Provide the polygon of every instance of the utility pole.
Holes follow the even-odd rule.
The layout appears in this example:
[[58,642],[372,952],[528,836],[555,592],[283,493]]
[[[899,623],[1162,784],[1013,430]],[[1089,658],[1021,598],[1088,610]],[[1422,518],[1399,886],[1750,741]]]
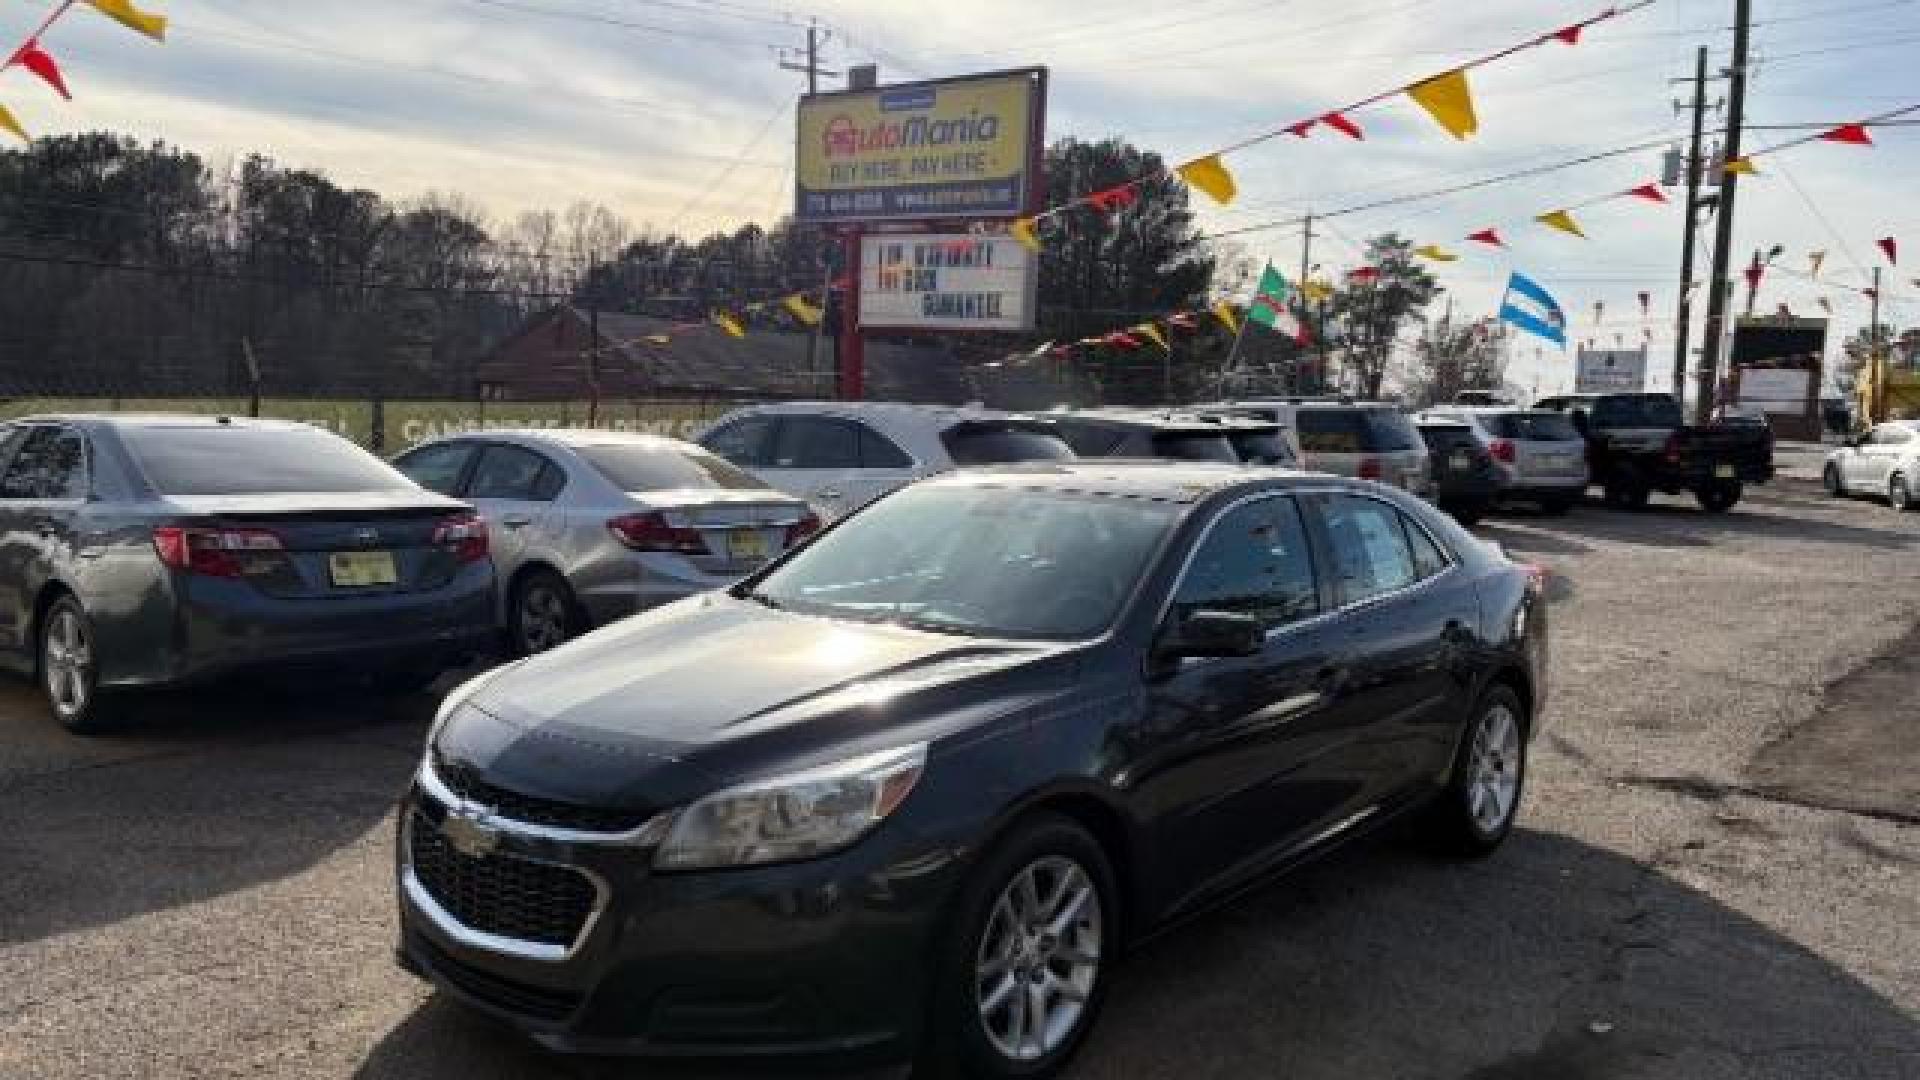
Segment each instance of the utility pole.
[[1869,424],[1879,423],[1885,411],[1884,400],[1885,388],[1880,329],[1881,268],[1876,265],[1873,269],[1873,282],[1870,297],[1870,317],[1868,326],[1869,368],[1869,408],[1866,420]]
[[[1699,396],[1695,404],[1696,422],[1705,423],[1712,412],[1718,381],[1721,347],[1725,332],[1728,272],[1733,239],[1738,173],[1723,167],[1720,177],[1712,274],[1699,380]],[[1747,78],[1751,17],[1751,0],[1736,0],[1736,10],[1724,158],[1728,166],[1740,158]]]
[[807,29],[806,59],[804,63],[787,57],[795,54],[792,50],[784,50],[779,65],[782,69],[801,72],[807,75],[809,95],[818,94],[818,80],[819,76],[839,77],[839,72],[822,68],[819,63],[819,48],[831,37],[831,30],[822,30],[816,20],[810,20]]
[[[1301,296],[1300,313],[1313,336],[1318,339],[1318,328],[1313,325],[1303,290],[1311,271],[1311,250],[1314,233],[1313,227],[1314,215],[1310,208],[1305,217],[1299,277],[1294,291]],[[1289,368],[1288,388],[1291,393],[1298,394],[1302,389],[1302,363],[1304,348],[1296,348],[1294,363]]]
[[1676,400],[1684,400],[1687,353],[1690,340],[1692,288],[1700,204],[1699,194],[1702,178],[1702,140],[1707,76],[1708,48],[1702,45],[1697,51],[1693,93],[1691,135],[1686,166],[1686,193],[1684,207],[1683,251],[1681,261],[1672,385]]

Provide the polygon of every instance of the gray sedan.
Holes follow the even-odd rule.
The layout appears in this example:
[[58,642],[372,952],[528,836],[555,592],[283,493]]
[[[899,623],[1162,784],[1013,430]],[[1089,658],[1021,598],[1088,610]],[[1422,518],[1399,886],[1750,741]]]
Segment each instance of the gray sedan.
[[370,675],[383,687],[401,691],[423,685],[485,647],[494,586],[484,527],[468,506],[418,488],[377,458],[336,435],[300,423],[193,416],[66,415],[29,418],[0,427],[0,663],[41,679],[56,719],[76,732],[98,731],[123,711],[126,689],[190,683],[244,672],[329,685],[343,672]]
[[396,458],[395,466],[424,487],[474,503],[489,522],[503,601],[500,617],[511,648],[520,655],[545,651],[590,628],[694,594],[731,584],[814,532],[820,523],[803,501],[781,493],[699,446],[661,437],[594,430],[555,429],[475,433],[429,441]]

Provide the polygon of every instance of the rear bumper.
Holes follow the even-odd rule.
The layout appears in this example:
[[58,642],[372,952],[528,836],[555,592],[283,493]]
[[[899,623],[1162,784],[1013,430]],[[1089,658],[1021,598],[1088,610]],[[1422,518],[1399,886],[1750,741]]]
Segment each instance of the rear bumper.
[[575,582],[576,594],[593,626],[600,626],[698,594],[729,587],[751,572],[753,568],[743,568],[736,573],[711,574],[702,571],[684,558],[677,556],[632,555],[620,572],[595,574],[588,580]]

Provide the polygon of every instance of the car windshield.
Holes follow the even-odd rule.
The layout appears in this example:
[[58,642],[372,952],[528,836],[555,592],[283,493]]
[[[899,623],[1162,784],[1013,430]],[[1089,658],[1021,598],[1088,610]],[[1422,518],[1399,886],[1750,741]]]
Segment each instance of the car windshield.
[[122,429],[122,439],[150,483],[162,494],[177,496],[205,496],[242,494],[413,491],[416,486],[381,460],[343,438],[314,428],[209,425],[134,427]]
[[1268,465],[1290,464],[1293,460],[1291,449],[1279,430],[1266,430],[1251,429],[1229,432],[1228,437],[1241,461],[1249,464]]
[[629,492],[694,489],[762,490],[768,486],[750,474],[711,454],[689,448],[635,443],[609,443],[579,447],[577,453],[619,490]]
[[1417,449],[1419,437],[1410,420],[1403,414],[1391,409],[1319,408],[1303,408],[1297,414],[1295,424],[1302,449],[1314,453],[1393,453]]
[[941,439],[957,465],[972,465],[1028,461],[1065,460],[1076,456],[1067,444],[1048,430],[1034,424],[998,421],[974,421],[960,424],[944,433]]
[[1155,457],[1182,460],[1240,463],[1243,458],[1224,434],[1213,432],[1192,433],[1188,432],[1163,432],[1154,434],[1151,441]]
[[1609,427],[1622,428],[1671,428],[1683,426],[1683,422],[1679,406],[1672,397],[1665,395],[1622,395],[1598,399],[1593,408],[1593,416],[1596,422]]
[[941,486],[905,489],[845,521],[772,571],[746,596],[776,608],[858,621],[893,622],[931,631],[1000,638],[1073,640],[1095,636],[1111,625],[1180,510],[1167,503],[1050,491]]
[[1523,441],[1581,441],[1581,436],[1566,415],[1549,411],[1490,415],[1486,419],[1486,426],[1495,437]]

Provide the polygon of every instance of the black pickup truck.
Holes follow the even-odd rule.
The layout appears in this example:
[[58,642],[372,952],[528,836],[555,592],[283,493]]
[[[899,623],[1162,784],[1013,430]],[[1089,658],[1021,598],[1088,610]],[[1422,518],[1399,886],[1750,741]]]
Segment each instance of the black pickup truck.
[[1587,440],[1590,474],[1594,483],[1603,486],[1608,503],[1622,509],[1642,509],[1653,491],[1673,494],[1692,492],[1703,509],[1717,513],[1731,509],[1740,500],[1746,483],[1765,483],[1774,476],[1772,433],[1763,425],[1685,425],[1679,404],[1670,394],[1650,393],[1572,395],[1541,400],[1534,407],[1566,412]]

